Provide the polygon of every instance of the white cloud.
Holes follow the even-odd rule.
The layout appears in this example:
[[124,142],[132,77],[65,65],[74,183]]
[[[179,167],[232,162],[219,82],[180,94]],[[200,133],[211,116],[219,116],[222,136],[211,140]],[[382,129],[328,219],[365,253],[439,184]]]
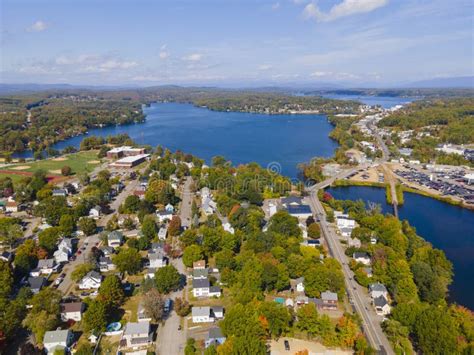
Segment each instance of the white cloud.
[[281,3],[277,2],[273,4],[272,5],[272,10],[274,10],[274,11],[279,9],[280,8],[280,4]]
[[335,5],[327,12],[322,12],[315,3],[311,3],[305,6],[303,13],[303,17],[307,19],[314,19],[321,22],[329,22],[340,18],[357,14],[370,12],[388,4],[388,0],[343,0],[343,1]]
[[165,44],[160,47],[159,58],[165,60],[163,59],[167,59],[170,55],[169,51],[167,49],[167,45]]
[[38,20],[29,27],[27,29],[28,32],[41,32],[46,30],[49,26],[48,24],[43,21],[39,20]]
[[258,70],[262,71],[266,71],[269,70],[273,68],[272,65],[267,64],[263,64],[259,66],[258,69]]
[[189,55],[188,55],[184,57],[183,56],[183,60],[194,62],[197,62],[201,60],[203,56],[202,54],[198,53],[194,53]]
[[355,74],[344,72],[321,71],[316,71],[312,73],[311,72],[310,77],[315,78],[323,78],[327,80],[329,79],[332,80],[353,80],[358,79],[361,77]]

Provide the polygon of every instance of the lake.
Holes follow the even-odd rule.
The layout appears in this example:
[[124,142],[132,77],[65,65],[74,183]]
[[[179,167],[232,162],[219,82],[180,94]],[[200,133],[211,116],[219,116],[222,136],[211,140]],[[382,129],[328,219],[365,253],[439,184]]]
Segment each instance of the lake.
[[397,105],[404,105],[416,100],[416,98],[406,97],[379,96],[359,95],[354,95],[332,94],[323,95],[323,97],[342,100],[354,100],[359,101],[366,105],[374,106],[375,105],[379,105],[384,108],[390,108]]
[[[454,266],[454,278],[450,290],[450,299],[474,310],[474,211],[469,210],[455,206],[427,197],[411,193],[404,193],[404,205],[399,208],[399,219],[407,219],[421,237],[430,242],[437,248],[442,249]],[[345,199],[371,201],[380,205],[385,213],[393,213],[392,207],[386,203],[385,194],[385,188],[350,186],[326,189],[337,199]]]
[[[315,156],[331,157],[338,145],[328,137],[333,128],[324,115],[275,115],[229,112],[219,112],[197,107],[190,104],[166,103],[155,103],[143,109],[147,119],[145,123],[93,129],[89,130],[89,135],[105,136],[126,133],[139,144],[148,144],[154,147],[161,145],[173,151],[178,149],[204,159],[209,163],[213,156],[223,155],[234,164],[256,162],[265,167],[269,165],[280,167],[279,172],[284,175],[293,178],[297,176],[297,164],[308,161]],[[62,149],[71,145],[77,148],[85,136],[78,136],[55,144],[54,149]],[[23,157],[30,157],[32,152],[24,152]]]

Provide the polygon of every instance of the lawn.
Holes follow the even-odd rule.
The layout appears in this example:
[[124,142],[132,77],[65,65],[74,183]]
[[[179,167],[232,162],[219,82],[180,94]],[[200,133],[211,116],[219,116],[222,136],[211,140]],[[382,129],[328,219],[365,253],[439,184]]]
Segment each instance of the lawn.
[[[5,169],[14,172],[24,172],[31,173],[41,169],[45,171],[50,175],[61,175],[61,168],[68,165],[72,170],[73,174],[76,174],[84,172],[90,172],[101,162],[97,157],[97,151],[85,151],[66,155],[55,158],[42,160],[31,162],[20,163],[10,166]],[[12,173],[11,177],[15,175]]]

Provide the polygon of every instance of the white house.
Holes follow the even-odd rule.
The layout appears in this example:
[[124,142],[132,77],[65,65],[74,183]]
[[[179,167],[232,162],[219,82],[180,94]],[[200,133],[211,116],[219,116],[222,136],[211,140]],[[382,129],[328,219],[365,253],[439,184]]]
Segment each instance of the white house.
[[155,274],[157,270],[156,268],[147,268],[145,272],[144,278],[147,279],[154,279],[155,275]]
[[121,343],[125,347],[132,348],[136,348],[148,346],[152,341],[152,334],[150,330],[150,321],[142,321],[140,322],[130,322],[126,324],[122,337]]
[[73,249],[72,240],[69,238],[63,238],[58,245],[58,249],[64,249],[70,254],[72,254]]
[[90,271],[87,275],[83,277],[81,281],[79,283],[79,289],[99,289],[100,286],[102,281],[102,275],[99,273],[95,271]]
[[303,292],[305,291],[304,282],[304,277],[301,277],[295,280],[295,287],[297,292]]
[[47,331],[44,335],[43,342],[44,348],[47,354],[54,354],[57,350],[65,352],[73,342],[73,333],[69,330],[61,330]]
[[156,213],[157,217],[159,222],[162,223],[166,221],[171,220],[173,216],[173,212],[172,212],[165,210],[157,210]]
[[75,322],[81,321],[82,317],[82,314],[84,310],[84,304],[81,302],[73,302],[71,303],[67,303],[61,304],[61,318],[63,322],[66,322],[70,320],[77,321]]
[[54,265],[55,267],[55,260],[53,259],[40,259],[39,261],[38,259],[38,264],[37,269],[39,269],[40,273],[45,275],[49,275],[53,273],[55,270]]
[[367,253],[363,252],[356,252],[354,253],[353,254],[353,258],[356,262],[361,263],[365,265],[370,265],[371,263],[371,259]]
[[193,268],[194,270],[201,269],[205,269],[206,267],[206,265],[205,260],[198,260],[200,261],[193,262]]
[[110,257],[100,257],[99,260],[99,268],[101,272],[105,272],[112,271],[116,269],[116,265],[114,264],[113,263]]
[[193,279],[193,296],[196,297],[220,297],[221,295],[221,290],[219,287],[215,286],[211,286],[209,281],[206,277],[206,279]]
[[223,229],[228,232],[232,234],[234,234],[235,230],[234,229],[229,222],[225,222],[227,223],[222,224]]
[[65,262],[67,262],[69,259],[69,254],[66,248],[59,248],[59,249],[55,251],[53,255],[54,257],[55,262],[59,264]]
[[165,240],[167,235],[168,229],[168,225],[163,225],[165,226],[160,227],[158,234],[158,236],[159,240]]
[[9,199],[6,203],[5,207],[5,211],[10,213],[14,213],[18,212],[19,209],[18,204],[16,201]]
[[89,213],[89,217],[96,219],[100,218],[101,212],[102,212],[102,208],[101,207],[97,205],[90,209]]
[[380,315],[385,316],[391,313],[391,308],[387,300],[384,296],[380,296],[376,298],[374,298],[373,303],[377,314]]
[[107,242],[109,247],[116,248],[121,246],[123,241],[123,233],[119,231],[113,231],[107,235]]
[[192,319],[193,323],[208,323],[213,322],[218,319],[222,319],[223,317],[223,307],[213,307],[205,306],[203,307],[192,307]]
[[348,215],[342,214],[338,216],[336,216],[336,222],[338,229],[345,228],[349,228],[354,229],[355,227],[355,220],[351,219]]
[[386,288],[383,284],[379,283],[369,284],[369,290],[370,296],[374,299],[381,297],[387,298],[388,296],[388,292]]
[[163,267],[167,265],[167,262],[165,257],[163,253],[158,251],[159,252],[152,252],[148,254],[149,263],[150,263],[149,267],[152,268],[159,268]]

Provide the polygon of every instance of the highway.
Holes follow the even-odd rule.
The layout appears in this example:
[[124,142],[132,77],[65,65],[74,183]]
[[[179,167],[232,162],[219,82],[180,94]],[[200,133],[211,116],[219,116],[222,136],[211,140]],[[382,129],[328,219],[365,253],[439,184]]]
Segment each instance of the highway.
[[318,189],[312,188],[310,191],[310,206],[314,215],[320,220],[321,229],[328,245],[331,255],[341,263],[346,282],[346,289],[355,310],[362,318],[363,328],[365,334],[370,344],[382,354],[394,354],[389,342],[382,330],[380,323],[381,317],[377,316],[371,304],[371,300],[365,289],[354,281],[354,276],[348,265],[348,259],[344,252],[343,248],[339,241],[335,231],[326,221],[326,214],[317,196]]

